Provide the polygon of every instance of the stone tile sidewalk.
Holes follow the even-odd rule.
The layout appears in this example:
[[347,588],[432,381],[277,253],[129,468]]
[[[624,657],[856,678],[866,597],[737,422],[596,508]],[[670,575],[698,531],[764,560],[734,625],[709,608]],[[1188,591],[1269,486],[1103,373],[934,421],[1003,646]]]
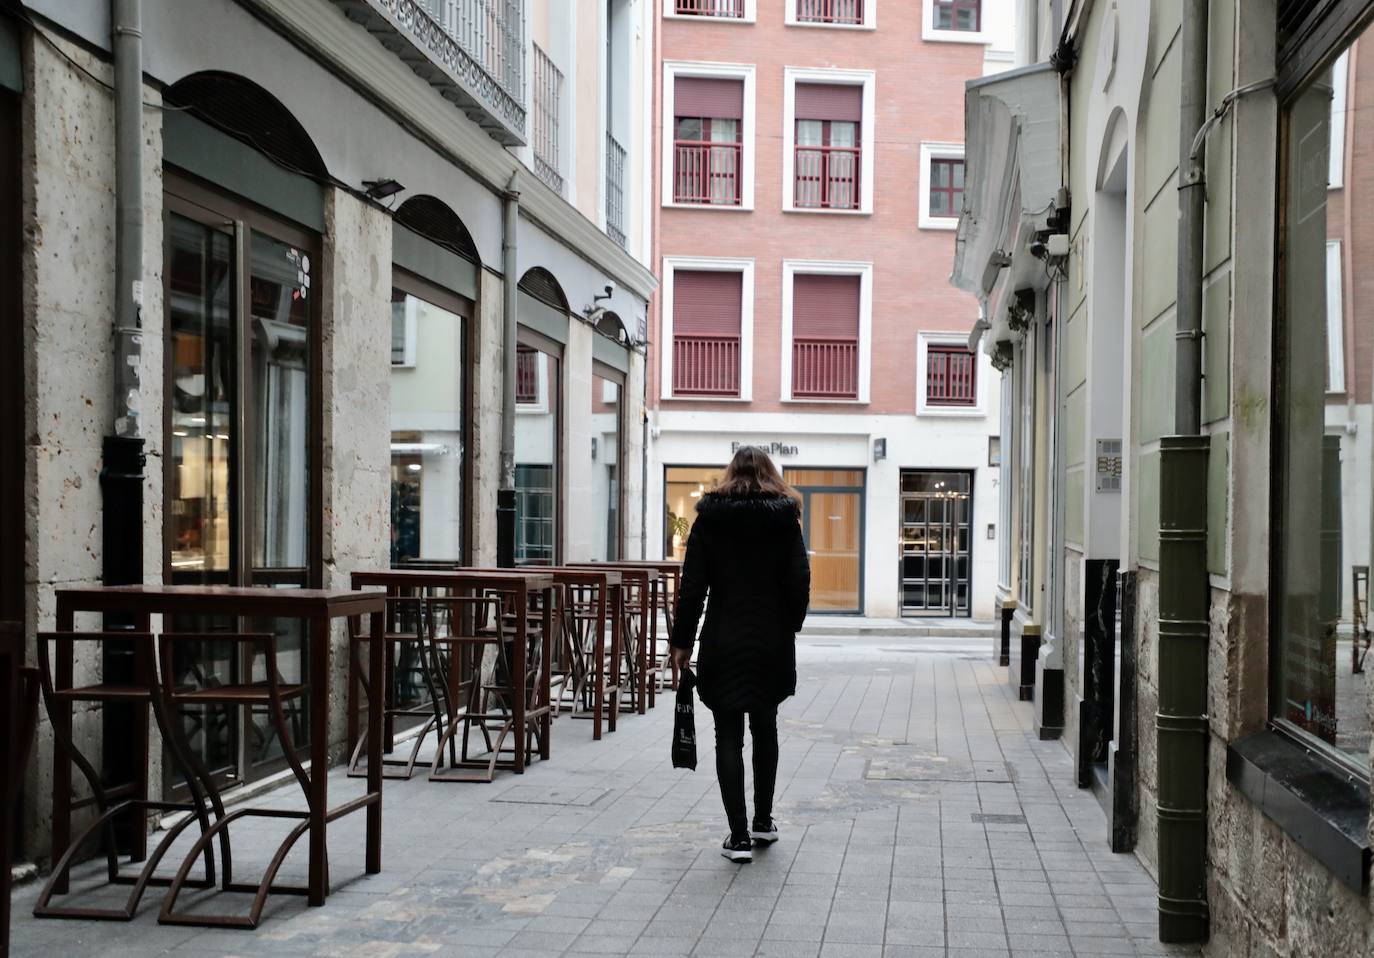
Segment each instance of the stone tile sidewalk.
[[[370,958],[429,955],[515,958],[577,954],[898,958],[908,956],[1197,954],[1195,950],[1165,948],[1155,943],[1155,886],[1135,858],[1107,851],[1104,818],[1094,798],[1071,785],[1070,758],[1060,743],[1040,743],[1030,731],[1030,707],[1015,700],[980,642],[961,651],[929,652],[916,640],[825,642],[804,637],[799,642],[800,693],[783,708],[778,813],[784,839],[747,866],[733,866],[717,855],[724,828],[712,767],[710,713],[698,710],[701,764],[696,772],[673,771],[668,760],[671,700],[646,716],[624,716],[618,732],[594,744],[589,723],[563,718],[555,726],[553,761],[487,786],[398,782],[386,785],[384,873],[362,875],[361,817],[346,818],[331,829],[332,895],[324,908],[306,909],[300,899],[275,898],[256,933],[158,927],[155,889],[130,925],[36,920],[29,916],[37,889],[32,884],[15,894],[14,956],[366,956]],[[331,800],[358,792],[358,783],[334,773]],[[244,833],[236,847],[236,872],[262,863],[240,863],[258,835]],[[303,855],[294,852],[283,880],[303,879]],[[219,897],[214,907],[246,906],[246,900]],[[299,798],[283,789],[274,800],[294,806]]]

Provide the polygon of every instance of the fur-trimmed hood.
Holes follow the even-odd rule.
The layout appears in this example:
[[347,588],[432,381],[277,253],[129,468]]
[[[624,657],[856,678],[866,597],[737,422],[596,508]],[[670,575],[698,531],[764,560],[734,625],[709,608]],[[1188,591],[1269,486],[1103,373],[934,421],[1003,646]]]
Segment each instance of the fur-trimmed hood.
[[712,492],[702,495],[696,507],[698,517],[730,523],[759,523],[774,524],[797,523],[800,518],[800,506],[792,497],[769,494],[754,494],[742,496],[726,496]]

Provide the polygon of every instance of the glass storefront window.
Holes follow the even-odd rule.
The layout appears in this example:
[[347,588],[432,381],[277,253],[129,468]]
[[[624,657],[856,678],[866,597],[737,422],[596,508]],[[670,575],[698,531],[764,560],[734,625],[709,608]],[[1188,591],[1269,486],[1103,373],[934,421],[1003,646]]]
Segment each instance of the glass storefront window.
[[591,553],[588,558],[594,561],[614,561],[620,559],[620,460],[622,423],[621,400],[624,385],[616,379],[603,377],[599,370],[592,377],[590,420],[592,437],[590,450],[592,462],[590,500],[595,530],[590,541]]
[[465,319],[457,311],[430,302],[441,297],[395,289],[392,299],[392,368],[390,376],[391,428],[391,560],[394,567],[410,560],[461,561],[464,557],[464,435],[466,382],[464,372]]
[[1371,552],[1371,448],[1368,428],[1345,428],[1370,407],[1374,346],[1374,314],[1358,299],[1363,291],[1350,270],[1367,270],[1374,247],[1364,236],[1365,208],[1372,199],[1351,172],[1368,169],[1374,161],[1367,111],[1354,108],[1374,96],[1374,65],[1341,58],[1315,76],[1285,105],[1282,168],[1282,265],[1279,327],[1276,437],[1280,464],[1275,476],[1275,553],[1280,556],[1274,587],[1274,674],[1270,710],[1275,723],[1338,761],[1368,773],[1370,734],[1367,706],[1374,656],[1364,655],[1369,643],[1368,611]]
[[521,346],[517,361],[517,396],[515,450],[516,458],[516,527],[515,560],[518,565],[554,565],[558,560],[558,473],[560,417],[560,359],[544,348],[526,343]]

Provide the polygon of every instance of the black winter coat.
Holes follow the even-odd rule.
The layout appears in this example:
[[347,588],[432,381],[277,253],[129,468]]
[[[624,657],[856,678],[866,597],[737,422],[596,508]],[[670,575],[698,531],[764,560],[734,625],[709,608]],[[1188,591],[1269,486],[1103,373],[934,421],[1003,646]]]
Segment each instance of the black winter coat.
[[687,547],[671,641],[675,648],[691,649],[706,605],[697,659],[698,692],[703,703],[715,711],[751,711],[773,708],[796,691],[795,635],[803,625],[809,602],[810,570],[800,524],[799,506],[792,498],[769,495],[730,497],[709,493],[701,497]]

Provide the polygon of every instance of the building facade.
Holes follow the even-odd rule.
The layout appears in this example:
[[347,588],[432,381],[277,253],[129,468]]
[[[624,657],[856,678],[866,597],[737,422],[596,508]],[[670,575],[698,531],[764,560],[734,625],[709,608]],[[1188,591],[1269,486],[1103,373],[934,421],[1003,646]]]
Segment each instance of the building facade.
[[1371,502],[1368,380],[1374,367],[1369,309],[1371,77],[1367,54],[1374,6],[1366,2],[1046,3],[1023,2],[1017,69],[967,88],[968,169],[953,282],[983,299],[987,311],[970,338],[1004,370],[1003,441],[1011,447],[1001,523],[1012,530],[1001,555],[998,601],[1009,682],[1035,702],[1035,727],[1043,738],[1061,737],[1073,756],[1077,785],[1096,791],[1109,817],[1103,843],[1138,855],[1159,881],[1159,933],[1165,941],[1205,941],[1211,955],[1374,954],[1370,794],[1372,710],[1368,614]]
[[959,95],[963,79],[1002,65],[990,50],[1010,52],[1010,4],[986,2],[843,0],[660,0],[662,41],[655,102],[655,249],[663,289],[652,306],[649,539],[668,556],[682,556],[695,504],[740,444],[763,445],[803,496],[803,519],[813,567],[813,613],[990,617],[997,543],[998,384],[989,364],[967,350],[966,330],[976,316],[977,302],[943,283],[964,179]]
[[[644,94],[656,23],[642,0],[211,0],[142,6],[142,195],[118,192],[110,3],[37,0],[0,15],[0,328],[4,369],[0,615],[26,623],[32,658],[36,632],[53,627],[55,589],[109,581],[113,551],[136,556],[132,582],[348,588],[350,572],[421,559],[495,564],[501,469],[505,303],[516,308],[515,559],[528,563],[643,556],[643,437],[647,303],[657,284],[649,267],[649,106]],[[264,781],[285,767],[264,715],[222,720],[208,713],[183,715],[199,755],[230,784]],[[47,859],[53,738],[44,723],[24,792],[25,858]],[[142,443],[141,509],[111,517],[106,436]],[[116,284],[117,209],[143,210],[142,279],[126,291]],[[97,709],[76,717],[76,738],[118,778],[122,721]],[[126,292],[138,310],[132,347],[111,348],[111,323]],[[253,664],[225,651],[197,681],[233,682]],[[281,635],[279,663],[288,682],[304,667],[301,635]],[[338,633],[332,695],[342,701],[348,641]],[[150,756],[156,788],[173,795],[182,783],[161,778],[161,746]],[[316,730],[342,758],[344,725]],[[82,660],[78,680],[100,676],[109,662]],[[162,629],[224,628],[226,623],[166,622]],[[129,536],[109,536],[115,517]]]

